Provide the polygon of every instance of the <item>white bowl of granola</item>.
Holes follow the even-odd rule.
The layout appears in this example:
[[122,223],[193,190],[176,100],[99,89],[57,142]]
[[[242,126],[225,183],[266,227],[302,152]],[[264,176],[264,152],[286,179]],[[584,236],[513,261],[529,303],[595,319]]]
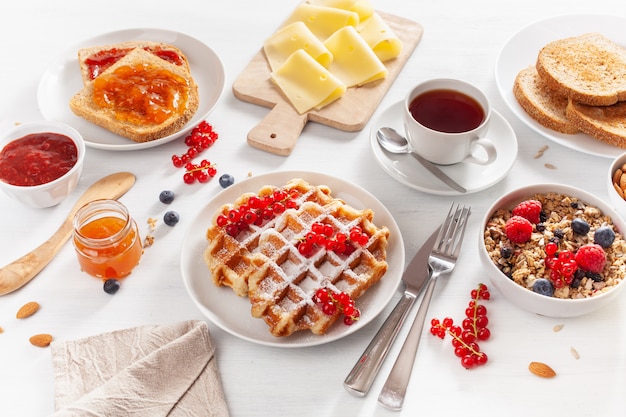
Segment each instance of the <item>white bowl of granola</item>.
[[572,317],[586,314],[604,306],[617,297],[626,284],[626,242],[623,235],[626,230],[626,223],[613,208],[590,193],[574,187],[560,184],[538,184],[520,188],[503,195],[487,211],[483,219],[483,227],[479,236],[479,254],[492,284],[510,301],[526,311],[552,317]]

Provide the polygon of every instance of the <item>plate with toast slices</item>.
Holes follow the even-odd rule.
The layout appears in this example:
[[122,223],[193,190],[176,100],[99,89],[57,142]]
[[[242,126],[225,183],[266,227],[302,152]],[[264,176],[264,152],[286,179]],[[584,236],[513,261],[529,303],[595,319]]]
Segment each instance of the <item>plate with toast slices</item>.
[[[263,345],[285,348],[307,347],[329,343],[354,333],[376,318],[388,304],[398,289],[404,267],[405,255],[402,235],[393,217],[383,204],[363,188],[341,179],[316,172],[286,171],[253,176],[224,189],[203,207],[187,229],[181,251],[181,269],[184,284],[194,303],[204,315],[223,330],[242,339]],[[254,207],[251,198],[255,195],[264,200],[278,189],[283,190],[295,204],[277,216],[235,234],[223,235],[224,226],[217,224],[217,213],[225,208]],[[337,233],[344,226],[350,230],[354,221],[361,224],[369,237],[366,243],[352,244],[352,235],[344,242],[354,250],[347,253],[319,247],[309,253],[302,252],[291,245],[301,243],[300,234],[310,234],[309,222],[317,223],[331,225]],[[350,294],[358,287],[362,290],[353,297],[354,305],[360,312],[360,317],[350,325],[343,323],[343,314],[327,316],[313,300],[313,295],[322,287],[337,294],[341,291]],[[284,324],[292,331],[273,332]],[[374,281],[370,281],[372,271],[382,272]],[[238,281],[245,274],[245,282]],[[384,263],[386,269],[377,269]]]
[[[185,135],[209,115],[218,102],[225,89],[225,71],[220,58],[210,47],[197,39],[182,33],[162,29],[138,28],[107,33],[81,42],[66,50],[44,73],[39,83],[37,97],[40,110],[45,119],[61,121],[74,127],[82,134],[87,146],[104,150],[123,151],[148,148],[163,144]],[[114,82],[137,80],[130,75],[149,82],[157,77],[163,77],[169,83],[166,91],[158,92],[163,97],[170,97],[167,103],[158,103],[161,107],[149,112],[140,107],[132,108],[134,113],[124,113],[121,106],[109,108],[102,104],[104,95],[108,93],[106,102],[112,102],[110,92]],[[130,74],[121,72],[126,68],[132,68],[134,72]],[[183,97],[183,101],[176,101],[175,97]],[[101,105],[95,105],[99,98]]]
[[[624,152],[626,145],[626,129],[621,128],[626,121],[626,80],[626,39],[626,18],[606,15],[565,15],[542,20],[529,25],[517,32],[505,43],[496,60],[495,76],[498,89],[510,109],[525,124],[546,138],[566,147],[591,155],[612,158]],[[616,82],[607,82],[598,70],[601,59],[608,59],[607,70],[615,74]]]

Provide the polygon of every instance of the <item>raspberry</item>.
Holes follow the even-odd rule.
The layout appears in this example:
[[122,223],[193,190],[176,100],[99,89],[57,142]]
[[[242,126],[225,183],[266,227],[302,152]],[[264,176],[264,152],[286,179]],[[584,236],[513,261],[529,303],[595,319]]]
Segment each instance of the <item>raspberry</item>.
[[604,268],[606,260],[606,255],[602,247],[597,244],[588,244],[580,247],[575,256],[575,261],[580,268],[586,271],[594,273],[600,273]]
[[506,222],[505,227],[505,232],[508,238],[514,243],[524,243],[530,240],[533,229],[533,227],[529,220],[521,216],[513,216]]
[[512,211],[512,216],[520,216],[525,218],[533,224],[538,224],[540,221],[540,217],[542,206],[540,202],[536,200],[527,200],[518,204]]

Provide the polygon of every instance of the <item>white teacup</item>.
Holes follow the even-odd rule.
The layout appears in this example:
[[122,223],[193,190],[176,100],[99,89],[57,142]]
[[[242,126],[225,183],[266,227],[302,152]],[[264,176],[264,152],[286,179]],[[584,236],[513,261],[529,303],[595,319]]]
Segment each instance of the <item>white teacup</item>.
[[404,124],[408,142],[414,151],[435,164],[448,165],[464,162],[469,162],[484,165],[494,162],[497,156],[497,151],[492,141],[485,137],[491,117],[491,108],[488,98],[481,90],[464,81],[452,79],[433,79],[417,85],[405,98],[403,113]]

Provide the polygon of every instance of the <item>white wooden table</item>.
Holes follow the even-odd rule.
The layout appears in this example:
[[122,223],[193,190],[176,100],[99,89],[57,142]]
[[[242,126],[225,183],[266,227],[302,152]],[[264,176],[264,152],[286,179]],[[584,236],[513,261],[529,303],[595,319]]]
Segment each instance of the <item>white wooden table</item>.
[[[17,122],[40,119],[36,85],[47,67],[63,51],[82,40],[115,30],[149,27],[178,31],[194,36],[214,49],[223,61],[227,76],[226,90],[209,118],[221,137],[208,154],[222,171],[238,178],[281,170],[313,170],[341,177],[369,190],[389,209],[401,229],[409,260],[454,200],[474,207],[457,270],[437,287],[428,317],[461,316],[472,288],[485,279],[476,254],[480,219],[491,202],[511,188],[535,182],[560,182],[576,185],[607,199],[604,179],[611,159],[578,152],[548,140],[522,123],[509,109],[499,93],[494,78],[495,59],[506,40],[527,25],[539,19],[571,13],[626,15],[626,4],[621,0],[582,2],[529,0],[513,3],[492,0],[462,1],[374,1],[375,8],[420,22],[424,29],[423,39],[375,113],[373,118],[401,99],[414,84],[433,77],[463,78],[486,91],[494,108],[508,120],[517,135],[520,153],[508,176],[488,190],[460,197],[431,195],[410,188],[389,177],[378,165],[370,148],[370,125],[352,134],[316,124],[307,125],[290,157],[274,156],[246,145],[246,134],[268,111],[240,101],[230,92],[232,82],[259,49],[262,42],[299,2],[242,0],[236,2],[152,1],[89,3],[73,0],[57,2],[26,0],[0,5],[2,47],[0,73],[0,129],[8,129]],[[227,400],[233,416],[375,416],[385,415],[426,416],[620,416],[626,413],[626,309],[624,296],[603,310],[571,320],[538,317],[515,308],[494,290],[489,306],[492,339],[484,344],[491,361],[483,368],[466,372],[454,356],[448,343],[424,334],[402,413],[388,412],[376,403],[377,396],[392,365],[392,357],[385,362],[368,397],[353,397],[342,388],[343,380],[399,298],[400,290],[376,320],[350,336],[322,346],[293,349],[266,347],[236,338],[209,322]],[[180,140],[153,148],[122,153],[89,148],[83,175],[76,192],[59,206],[41,210],[27,208],[0,193],[0,264],[5,264],[31,250],[54,232],[84,188],[104,175],[117,171],[133,171],[137,176],[136,186],[121,199],[145,230],[148,217],[163,216],[158,194],[162,189],[175,189],[181,221],[175,228],[158,228],[155,245],[147,250],[140,265],[115,296],[104,294],[99,283],[79,271],[71,243],[65,246],[49,266],[27,286],[0,299],[0,413],[4,416],[42,416],[54,412],[54,387],[50,350],[31,347],[27,338],[34,333],[51,332],[57,340],[70,340],[126,327],[193,319],[207,320],[194,305],[183,285],[180,268],[180,250],[188,223],[221,188],[216,183],[188,186],[170,163],[170,155],[184,151]],[[559,376],[543,381],[526,370],[530,360],[550,363]],[[42,304],[42,310],[28,321],[18,322],[14,317],[19,306],[34,299]],[[405,325],[390,353],[395,356],[409,327]],[[550,145],[542,158],[533,158],[543,145]],[[577,361],[569,351],[573,347],[581,354]],[[556,324],[565,324],[559,333],[552,331]]]

